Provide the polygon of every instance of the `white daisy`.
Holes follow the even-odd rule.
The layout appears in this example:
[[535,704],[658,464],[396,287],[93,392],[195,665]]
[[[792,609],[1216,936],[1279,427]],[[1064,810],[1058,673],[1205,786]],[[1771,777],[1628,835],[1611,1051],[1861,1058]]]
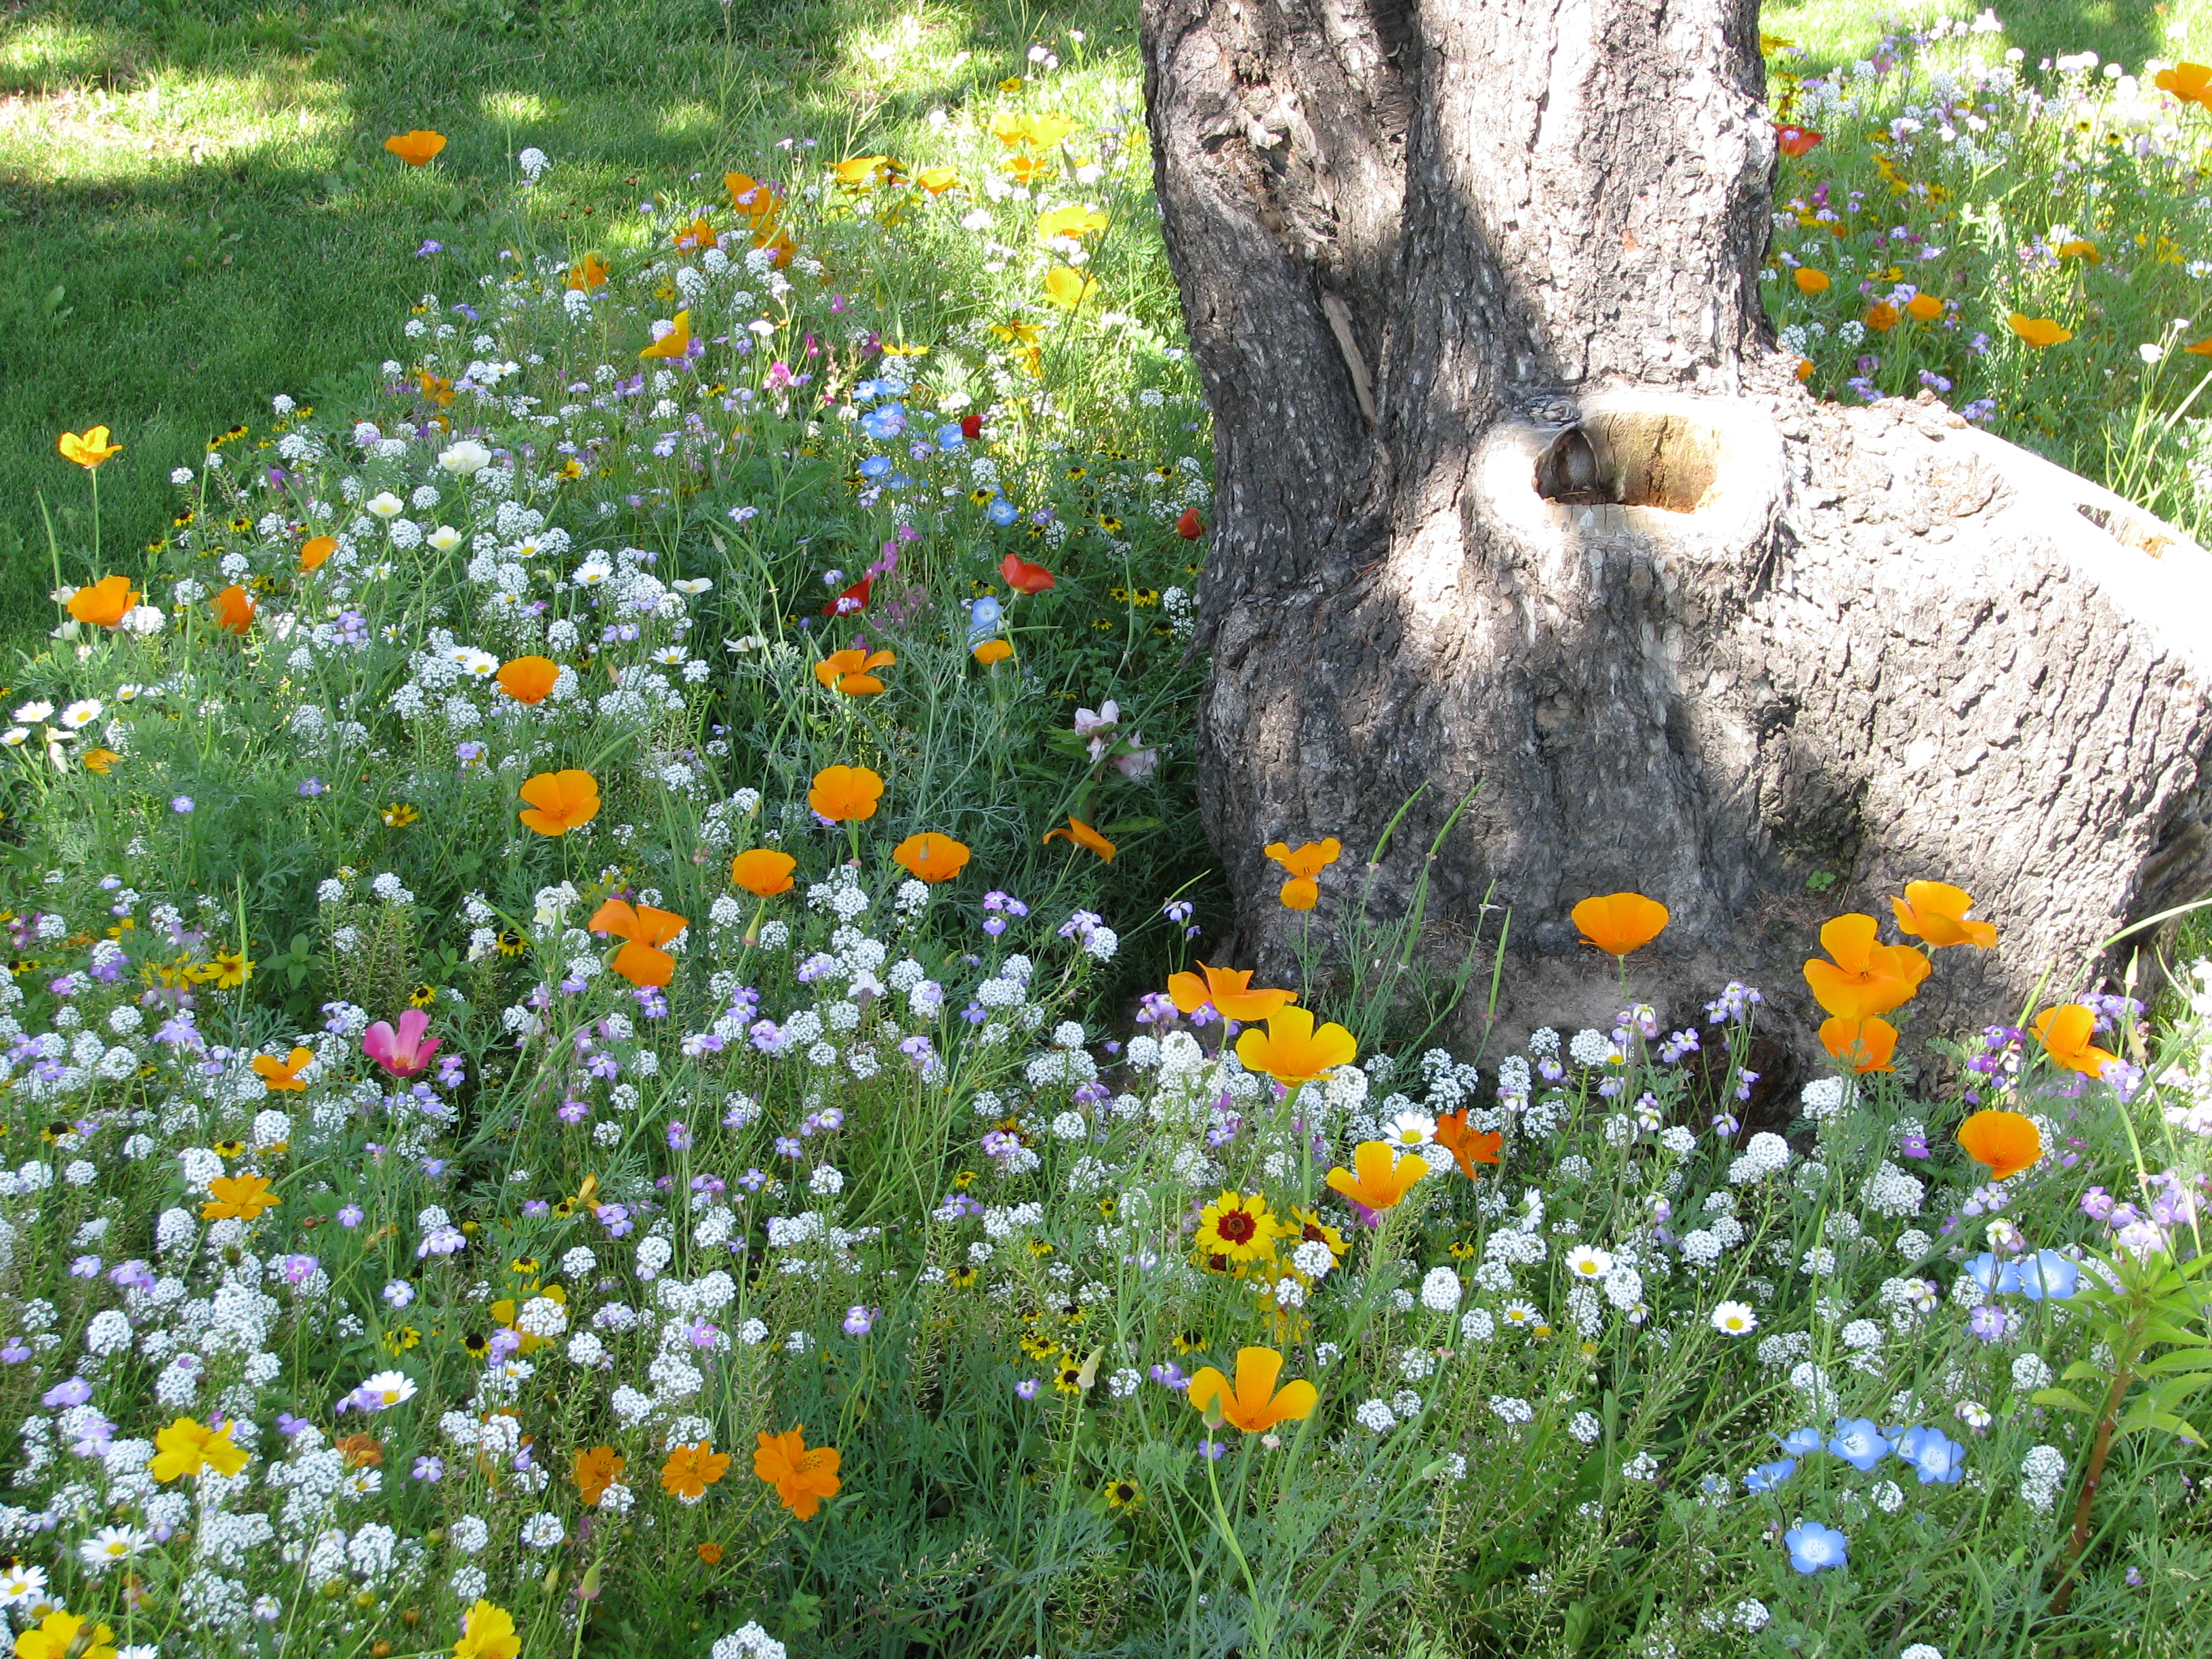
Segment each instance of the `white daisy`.
[[1608,1253],[1589,1245],[1578,1245],[1567,1253],[1565,1265],[1571,1275],[1583,1279],[1601,1280],[1611,1272],[1613,1259]]
[[133,1528],[106,1527],[78,1546],[79,1558],[95,1576],[118,1562],[128,1560],[143,1552],[151,1543],[150,1534]]
[[104,711],[104,704],[97,699],[83,699],[71,704],[62,711],[61,720],[64,726],[73,730],[81,730],[98,719]]
[[387,1409],[411,1399],[417,1391],[416,1383],[404,1373],[396,1370],[387,1370],[373,1375],[360,1386],[359,1394],[380,1409]]
[[380,519],[388,520],[394,518],[404,510],[404,502],[397,495],[387,490],[380,492],[363,503],[365,510]]
[[1415,1110],[1399,1113],[1389,1124],[1382,1137],[1387,1143],[1401,1151],[1411,1151],[1431,1144],[1434,1139],[1437,1126],[1435,1118]]
[[38,723],[45,720],[52,715],[54,706],[50,702],[43,701],[33,701],[21,706],[14,712],[14,719],[23,723]]
[[1735,1301],[1725,1301],[1716,1306],[1711,1316],[1713,1328],[1723,1334],[1735,1336],[1747,1335],[1755,1329],[1759,1322],[1754,1310],[1749,1305]]
[[461,532],[448,525],[440,525],[425,537],[425,540],[429,546],[441,552],[451,550],[461,541]]

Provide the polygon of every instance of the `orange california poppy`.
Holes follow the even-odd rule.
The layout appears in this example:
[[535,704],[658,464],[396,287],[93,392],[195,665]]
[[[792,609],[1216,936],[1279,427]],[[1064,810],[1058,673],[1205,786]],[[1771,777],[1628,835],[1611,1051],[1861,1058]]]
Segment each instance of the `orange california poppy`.
[[1826,291],[1832,286],[1832,280],[1825,272],[1811,267],[1799,266],[1793,272],[1794,283],[1800,292],[1808,296],[1817,295]]
[[1922,939],[1931,948],[1970,944],[1984,950],[1995,946],[1998,933],[1993,923],[1966,919],[1973,902],[1964,890],[1946,883],[1919,881],[1906,884],[1904,897],[1892,899],[1893,912],[1900,932]]
[[270,1182],[258,1174],[249,1173],[233,1177],[216,1176],[209,1182],[210,1198],[200,1208],[204,1219],[236,1218],[251,1222],[264,1211],[280,1205],[282,1200],[270,1190]]
[[1000,574],[1010,587],[1025,595],[1034,595],[1053,588],[1057,581],[1054,575],[1045,566],[1024,560],[1015,554],[1008,553],[1001,561]]
[[675,939],[688,925],[687,919],[675,913],[647,906],[634,907],[622,900],[610,899],[603,903],[586,924],[587,931],[614,935],[628,941],[617,953],[611,964],[613,970],[639,986],[666,986],[673,977],[674,957],[659,947]]
[[2031,348],[2040,349],[2066,343],[2074,337],[2071,331],[2051,319],[2031,318],[2014,311],[2008,315],[2008,323],[2012,331]]
[[703,1441],[692,1444],[678,1444],[671,1449],[660,1473],[662,1488],[687,1504],[696,1503],[704,1494],[706,1487],[719,1481],[727,1471],[731,1462],[730,1455],[714,1453],[708,1442]]
[[915,175],[914,182],[935,197],[951,189],[961,185],[963,181],[957,170],[951,167],[939,167],[924,170]]
[[698,216],[692,223],[679,228],[673,234],[674,246],[680,250],[700,251],[718,246],[718,235],[711,223],[702,216]]
[[1570,915],[1588,943],[1620,958],[1654,941],[1668,924],[1670,914],[1664,905],[1634,892],[1623,892],[1587,899],[1574,906]]
[[691,338],[690,313],[686,308],[676,313],[670,331],[639,352],[640,358],[679,360],[686,356]]
[[2101,252],[2094,242],[2085,239],[2075,239],[2062,243],[2057,250],[2057,258],[2062,261],[2071,259],[2080,259],[2093,264],[2101,264],[2103,258]]
[[1042,158],[1026,155],[1018,155],[1007,159],[1003,165],[1003,172],[1017,184],[1026,185],[1042,177],[1056,173],[1057,169],[1054,162]]
[[916,833],[903,841],[893,853],[894,860],[923,882],[933,884],[956,877],[970,859],[969,848],[956,840],[935,831]]
[[1086,848],[1110,865],[1117,850],[1115,843],[1108,840],[1089,824],[1071,816],[1066,828],[1048,830],[1042,840],[1046,844],[1057,838],[1066,839],[1072,844]]
[[725,174],[723,181],[735,210],[758,222],[773,216],[780,204],[772,185],[738,173]]
[[89,471],[95,470],[115,454],[121,453],[123,446],[110,443],[110,428],[102,425],[93,427],[82,434],[63,432],[58,441],[58,451],[64,459]]
[[1869,1015],[1862,1018],[1831,1018],[1820,1025],[1819,1036],[1826,1051],[1858,1073],[1893,1071],[1893,1059],[1899,1035],[1894,1027],[1879,1017]]
[[1905,303],[1905,310],[1908,315],[1921,322],[1931,322],[1941,319],[1945,310],[1944,303],[1940,298],[1922,292]]
[[1297,910],[1310,910],[1317,905],[1319,891],[1316,878],[1322,870],[1337,860],[1341,852],[1341,843],[1333,836],[1318,842],[1307,842],[1294,850],[1280,841],[1263,848],[1266,856],[1281,865],[1291,878],[1280,888],[1279,901],[1286,908]]
[[1845,1019],[1861,1019],[1890,1012],[1911,1000],[1931,969],[1926,955],[1909,945],[1885,946],[1875,942],[1878,924],[1872,916],[1854,913],[1834,918],[1822,926],[1820,939],[1833,962],[1811,959],[1804,966],[1805,977],[1819,1005],[1831,1015]]
[[787,234],[778,233],[771,235],[767,229],[752,238],[753,247],[768,249],[771,255],[770,263],[774,268],[781,270],[788,266],[796,252],[796,246]]
[[1987,1108],[1969,1116],[1958,1130],[1958,1142],[1970,1157],[1990,1168],[1992,1180],[2002,1181],[2038,1163],[2043,1156],[2042,1136],[2031,1119],[2019,1113]]
[[732,863],[731,875],[734,884],[762,898],[774,897],[792,889],[796,860],[789,854],[770,848],[754,848],[736,855]]
[[257,1055],[252,1059],[252,1068],[263,1080],[270,1091],[303,1091],[307,1085],[299,1074],[314,1060],[313,1051],[305,1047],[293,1047],[285,1060],[281,1061],[270,1055]]
[[1902,317],[1899,308],[1886,301],[1878,301],[1869,307],[1863,314],[1863,320],[1868,329],[1879,333],[1885,333],[1894,328]]
[[96,583],[76,590],[66,604],[70,616],[88,624],[112,629],[118,625],[125,614],[139,603],[142,594],[131,587],[129,578],[119,574],[107,576]]
[[867,653],[857,649],[837,650],[813,665],[815,675],[823,685],[847,696],[880,694],[886,687],[871,671],[896,664],[896,653],[887,649]]
[[608,267],[596,252],[587,252],[583,258],[572,266],[566,279],[566,289],[586,293],[606,283],[611,274]]
[[1468,1112],[1463,1109],[1456,1113],[1438,1115],[1435,1134],[1436,1143],[1451,1153],[1463,1175],[1472,1181],[1479,1178],[1477,1164],[1498,1164],[1503,1139],[1501,1132],[1473,1130],[1468,1127]]
[[301,546],[299,556],[300,568],[303,572],[311,572],[318,568],[337,551],[338,544],[335,536],[322,535],[307,539]]
[[1782,154],[1793,159],[1802,157],[1824,141],[1824,135],[1818,131],[1791,124],[1776,123],[1775,127],[1778,148]]
[[1351,1063],[1357,1058],[1357,1042],[1343,1025],[1329,1022],[1316,1029],[1312,1012],[1291,1004],[1276,1011],[1266,1020],[1266,1030],[1249,1030],[1239,1036],[1236,1050],[1238,1059],[1249,1071],[1264,1072],[1285,1085],[1300,1085],[1336,1066]]
[[1254,970],[1216,968],[1200,962],[1198,973],[1181,972],[1171,975],[1167,982],[1169,994],[1180,1012],[1188,1016],[1210,1003],[1222,1017],[1249,1024],[1267,1019],[1297,1000],[1297,993],[1285,990],[1249,988]]
[[810,807],[822,817],[834,822],[864,821],[874,815],[884,787],[884,780],[870,768],[836,765],[821,769],[813,779],[808,799]]
[[1046,274],[1043,283],[1046,298],[1051,303],[1063,309],[1073,311],[1097,289],[1096,280],[1065,265],[1056,265]]
[[447,139],[434,131],[416,130],[387,137],[383,146],[412,167],[423,167],[447,146]]
[[494,679],[501,690],[518,702],[533,706],[540,703],[549,696],[558,678],[560,667],[550,659],[537,655],[528,655],[508,661],[500,668]]
[[80,757],[81,764],[88,770],[103,775],[109,772],[115,763],[124,757],[120,754],[100,745],[86,751]]
[[217,626],[225,631],[243,635],[250,631],[257,607],[242,586],[233,584],[215,595],[210,603],[215,611]]
[[620,1480],[627,1461],[610,1446],[601,1445],[574,1452],[571,1475],[586,1506],[597,1507],[607,1490]]
[[2182,349],[2185,353],[2204,356],[2212,356],[2212,336],[2190,343]]
[[2183,102],[2212,106],[2212,66],[2185,62],[2158,72],[2154,77],[2154,84]]
[[1035,228],[1036,239],[1042,244],[1049,244],[1063,236],[1079,241],[1103,231],[1109,223],[1108,216],[1082,204],[1070,204],[1048,211],[1038,217]]
[[897,169],[897,162],[888,155],[877,154],[850,157],[834,164],[831,170],[840,185],[858,188],[870,187],[884,180]]
[[986,641],[975,647],[972,654],[980,664],[988,666],[1012,657],[1015,653],[1011,645],[1002,638]]
[[802,1522],[813,1518],[823,1499],[836,1495],[841,1485],[838,1474],[842,1455],[836,1447],[805,1447],[802,1425],[779,1434],[759,1431],[753,1468],[757,1477],[774,1486],[781,1501]]
[[698,1559],[705,1565],[711,1566],[719,1565],[724,1557],[725,1548],[720,1543],[714,1541],[703,1541],[696,1547]]
[[2100,1077],[2106,1064],[2117,1056],[2091,1043],[2096,1018],[2093,1011],[2080,1004],[2068,1004],[2047,1009],[2037,1017],[2030,1027],[2056,1064],[2092,1077]]
[[1398,1205],[1414,1184],[1429,1172],[1430,1165],[1418,1155],[1409,1153],[1401,1158],[1385,1142],[1375,1140],[1360,1143],[1354,1150],[1354,1173],[1339,1166],[1331,1170],[1327,1177],[1328,1187],[1370,1212],[1379,1212]]
[[1221,1419],[1245,1433],[1265,1433],[1285,1421],[1304,1419],[1310,1414],[1319,1401],[1316,1389],[1310,1381],[1296,1380],[1278,1389],[1275,1386],[1285,1362],[1282,1352],[1269,1347],[1247,1346],[1237,1351],[1234,1388],[1217,1367],[1203,1367],[1190,1379],[1187,1392],[1191,1406],[1203,1412],[1217,1406]]
[[556,837],[596,817],[601,805],[596,779],[587,771],[573,769],[533,775],[520,788],[520,797],[527,805],[519,815],[522,823],[540,834]]

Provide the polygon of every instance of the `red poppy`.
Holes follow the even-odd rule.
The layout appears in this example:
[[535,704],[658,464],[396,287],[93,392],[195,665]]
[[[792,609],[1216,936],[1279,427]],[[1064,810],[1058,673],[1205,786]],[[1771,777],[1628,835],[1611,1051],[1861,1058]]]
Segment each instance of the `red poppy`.
[[1055,586],[1055,577],[1045,567],[1021,559],[1018,556],[1010,553],[1003,559],[1000,568],[1001,574],[1011,587],[1024,594],[1034,595]]
[[963,439],[973,441],[981,436],[983,422],[981,414],[970,414],[963,417],[959,424]]
[[842,617],[855,614],[865,610],[868,601],[873,577],[864,578],[844,590],[829,605],[822,608],[824,616]]
[[1195,507],[1187,507],[1176,522],[1176,529],[1179,536],[1184,539],[1195,540],[1204,534],[1206,527]]
[[1825,134],[1790,124],[1775,124],[1778,147],[1784,155],[1794,159],[1805,155],[1824,141]]

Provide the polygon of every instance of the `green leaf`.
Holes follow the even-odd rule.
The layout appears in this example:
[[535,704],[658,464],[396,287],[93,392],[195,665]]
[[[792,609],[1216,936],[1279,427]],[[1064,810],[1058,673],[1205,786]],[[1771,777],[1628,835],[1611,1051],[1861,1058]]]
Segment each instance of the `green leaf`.
[[2177,1349],[2141,1364],[2137,1369],[2143,1376],[2156,1376],[2191,1370],[2212,1370],[2212,1346],[2201,1346],[2192,1348]]
[[2096,1408],[2073,1391],[2060,1388],[2047,1388],[2035,1392],[2031,1397],[2035,1404],[2072,1411],[2090,1416],[2096,1416]]
[[2068,1366],[2063,1375],[2064,1381],[2093,1381],[2109,1382],[2110,1373],[2108,1370],[2087,1361],[2076,1361]]

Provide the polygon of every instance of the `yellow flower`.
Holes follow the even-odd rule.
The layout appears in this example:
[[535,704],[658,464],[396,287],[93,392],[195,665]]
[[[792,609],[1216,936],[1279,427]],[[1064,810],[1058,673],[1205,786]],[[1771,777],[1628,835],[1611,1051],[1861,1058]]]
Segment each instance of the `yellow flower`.
[[1316,1028],[1313,1013],[1292,1004],[1267,1017],[1266,1032],[1248,1030],[1239,1036],[1235,1052],[1247,1070],[1264,1072],[1287,1085],[1304,1083],[1336,1066],[1351,1063],[1357,1058],[1358,1042],[1343,1025],[1330,1022]]
[[1043,283],[1047,298],[1049,302],[1063,309],[1073,311],[1081,305],[1097,288],[1096,280],[1065,265],[1058,265],[1047,273]]
[[1326,1179],[1329,1188],[1369,1212],[1379,1212],[1396,1206],[1417,1182],[1429,1172],[1427,1162],[1414,1154],[1398,1158],[1389,1146],[1381,1141],[1365,1141],[1355,1147],[1354,1160],[1356,1174],[1339,1167],[1332,1170]]
[[2008,313],[2008,324],[2014,332],[2032,348],[2041,349],[2070,341],[2074,337],[2071,331],[2049,319],[2030,318],[2018,312]]
[[209,1467],[225,1477],[237,1474],[249,1461],[246,1451],[232,1442],[232,1425],[226,1424],[219,1431],[189,1418],[180,1418],[156,1433],[156,1454],[148,1468],[157,1482],[167,1483],[188,1475],[200,1475]]
[[1271,1256],[1274,1239],[1285,1230],[1271,1212],[1264,1194],[1224,1190],[1218,1200],[1203,1208],[1194,1242],[1201,1255],[1225,1257],[1231,1262],[1253,1262]]
[[453,1650],[457,1659],[518,1659],[522,1646],[510,1613],[480,1597],[465,1615],[463,1633]]
[[1107,216],[1081,204],[1071,204],[1040,216],[1036,227],[1037,240],[1048,244],[1065,236],[1078,240],[1101,233],[1109,224]]
[[110,428],[102,425],[91,428],[82,434],[65,432],[59,436],[58,451],[64,459],[89,471],[96,469],[122,450],[122,446],[109,443]]
[[1310,1414],[1317,1402],[1317,1391],[1310,1382],[1295,1381],[1277,1390],[1275,1385],[1285,1360],[1279,1350],[1255,1346],[1238,1350],[1234,1387],[1216,1367],[1204,1367],[1191,1379],[1187,1394],[1192,1406],[1202,1411],[1217,1404],[1221,1419],[1245,1433],[1263,1433],[1284,1421],[1301,1419]]
[[210,1199],[202,1206],[202,1217],[211,1219],[236,1218],[251,1222],[268,1209],[277,1206],[283,1201],[270,1192],[268,1179],[258,1174],[250,1173],[234,1177],[217,1176],[210,1182]]
[[36,1627],[25,1631],[16,1637],[14,1650],[18,1659],[117,1659],[117,1650],[112,1645],[113,1632],[105,1623],[87,1628],[83,1616],[58,1610],[48,1613]]

